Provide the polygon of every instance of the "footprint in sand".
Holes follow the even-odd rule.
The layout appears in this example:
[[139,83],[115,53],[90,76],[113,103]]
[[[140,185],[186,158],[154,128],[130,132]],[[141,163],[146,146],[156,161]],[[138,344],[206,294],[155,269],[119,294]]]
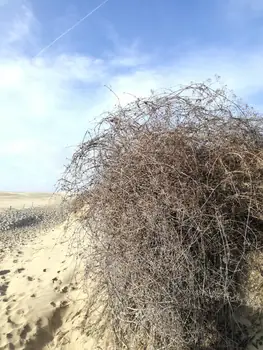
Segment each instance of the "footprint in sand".
[[0,270],[0,276],[6,275],[6,274],[10,273],[11,270]]
[[60,302],[60,308],[65,308],[69,306],[69,304],[67,300],[64,300]]
[[9,315],[7,321],[12,327],[13,328],[17,328],[18,327],[18,323],[17,325],[14,321],[12,321]]
[[75,283],[70,283],[71,290],[77,290],[77,287],[73,284]]
[[27,276],[28,281],[33,281],[35,279],[33,277],[29,276]]
[[24,271],[26,269],[24,268],[18,268],[16,271],[16,273],[20,273]]
[[62,288],[61,293],[67,293],[68,291],[68,286],[66,286]]
[[25,340],[27,336],[27,335],[32,329],[29,324],[26,324],[23,328],[23,329],[20,333],[20,338],[23,340]]
[[6,310],[5,314],[8,316],[10,312],[11,307],[9,304],[6,308]]
[[43,322],[41,318],[39,318],[36,323],[36,325],[38,328],[42,327]]
[[67,293],[69,288],[69,287],[64,285],[62,288],[63,281],[57,278],[59,277],[55,277],[52,279],[53,285],[55,282],[55,286],[54,291],[61,293]]
[[5,296],[6,294],[6,292],[8,288],[9,282],[7,282],[3,284],[0,284],[0,296]]
[[23,315],[25,313],[23,309],[19,309],[15,312],[19,315]]

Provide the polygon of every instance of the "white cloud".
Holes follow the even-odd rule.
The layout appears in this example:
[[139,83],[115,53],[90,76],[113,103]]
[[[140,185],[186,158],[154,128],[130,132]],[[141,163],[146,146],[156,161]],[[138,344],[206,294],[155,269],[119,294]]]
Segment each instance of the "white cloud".
[[86,129],[94,126],[94,117],[111,108],[117,101],[115,97],[104,85],[110,86],[124,104],[139,96],[148,95],[151,89],[167,88],[194,80],[202,81],[217,74],[221,75],[223,80],[238,93],[247,98],[263,89],[263,70],[261,60],[263,48],[256,51],[238,55],[229,51],[205,50],[198,52],[190,52],[180,59],[169,63],[161,60],[160,65],[151,66],[151,58],[149,54],[141,53],[137,45],[131,46],[131,50],[121,49],[116,53],[103,58],[72,54],[55,55],[48,52],[34,60],[24,53],[24,46],[33,38],[32,29],[37,21],[28,8],[22,7],[22,18],[15,17],[14,24],[10,23],[10,30],[1,30],[0,38],[10,38],[0,48],[0,159],[1,163],[0,182],[2,190],[52,190],[65,162],[65,157],[71,154],[73,149],[67,147],[79,143]]
[[14,43],[28,37],[30,33],[31,26],[33,23],[34,18],[32,13],[24,4],[21,9],[21,13],[13,19],[12,26],[8,33],[7,39],[10,44]]

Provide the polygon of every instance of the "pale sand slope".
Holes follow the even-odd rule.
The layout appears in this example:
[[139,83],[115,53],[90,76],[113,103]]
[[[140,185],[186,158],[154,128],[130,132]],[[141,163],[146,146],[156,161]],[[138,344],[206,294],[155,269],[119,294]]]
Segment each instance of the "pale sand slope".
[[62,197],[58,194],[46,193],[36,193],[14,192],[0,192],[0,212],[11,207],[17,209],[28,208],[32,207],[43,206],[55,204],[60,202]]
[[[0,350],[87,350],[97,349],[104,350],[114,349],[107,344],[97,348],[93,340],[87,337],[84,329],[86,316],[87,315],[85,306],[89,295],[83,291],[83,278],[84,274],[82,262],[77,260],[70,242],[71,231],[64,231],[64,225],[59,225],[53,229],[33,235],[31,239],[15,246],[13,250],[8,252],[0,263]],[[0,208],[4,209],[10,207],[10,202],[14,208],[21,208],[34,202],[36,206],[49,203],[50,194],[34,194],[0,193]],[[249,320],[244,319],[244,315],[240,315],[243,323],[252,329],[253,336],[247,350],[263,350],[263,319],[258,320],[257,325],[252,326]],[[252,299],[258,298],[259,306],[263,304],[261,275],[258,271],[252,279],[258,281],[251,295]],[[12,232],[6,232],[8,236]],[[256,287],[260,284],[260,288]]]
[[85,316],[84,309],[86,297],[82,289],[83,271],[73,256],[68,255],[68,242],[63,233],[62,226],[39,237],[22,248],[17,248],[12,255],[4,259],[0,264],[1,285],[2,295],[0,299],[0,349],[22,349],[26,350],[51,349],[69,349],[88,350],[92,349],[92,342],[87,339],[81,330],[75,328],[80,326]]
[[93,350],[93,341],[87,338],[81,327],[85,316],[85,301],[87,297],[83,290],[83,267],[69,248],[69,233],[65,233],[62,224],[54,229],[38,234],[24,245],[19,245],[0,262],[0,350],[9,349],[38,350],[42,349],[81,350]]

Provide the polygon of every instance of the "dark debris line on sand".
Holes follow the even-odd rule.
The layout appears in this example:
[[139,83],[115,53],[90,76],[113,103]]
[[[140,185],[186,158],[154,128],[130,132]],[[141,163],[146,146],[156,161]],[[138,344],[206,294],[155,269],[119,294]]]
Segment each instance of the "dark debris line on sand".
[[2,213],[0,213],[0,257],[4,255],[7,250],[13,249],[15,245],[20,244],[24,245],[26,241],[31,240],[41,231],[49,229],[63,222],[65,218],[65,209],[61,206],[53,206],[51,207],[35,207],[24,209],[19,210],[13,209],[9,209]]

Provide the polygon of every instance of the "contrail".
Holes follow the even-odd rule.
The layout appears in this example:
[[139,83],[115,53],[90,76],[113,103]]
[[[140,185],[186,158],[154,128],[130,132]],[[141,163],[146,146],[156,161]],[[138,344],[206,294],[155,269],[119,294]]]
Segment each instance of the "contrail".
[[72,30],[89,17],[95,12],[99,9],[110,0],[104,0],[104,1],[78,21],[72,26],[60,35],[49,44],[39,51],[33,58],[33,59],[39,56],[44,52],[50,48],[52,46],[59,40],[67,34]]

